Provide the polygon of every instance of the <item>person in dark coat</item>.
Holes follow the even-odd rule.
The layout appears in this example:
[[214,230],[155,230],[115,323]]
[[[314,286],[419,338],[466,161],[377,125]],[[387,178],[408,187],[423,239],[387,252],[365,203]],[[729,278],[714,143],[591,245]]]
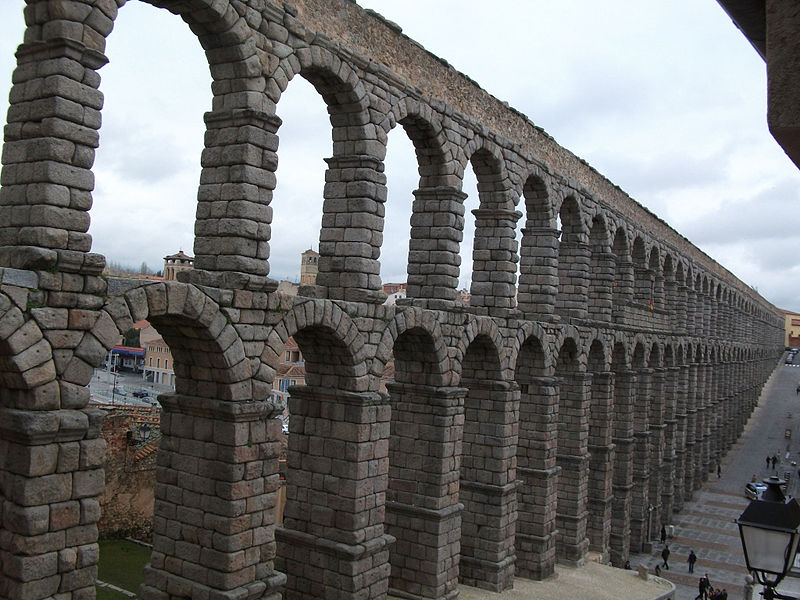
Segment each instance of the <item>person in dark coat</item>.
[[667,535],[665,525],[662,525],[660,532],[660,539],[662,544],[665,544]]
[[688,570],[689,574],[694,572],[694,568],[697,558],[697,557],[693,550],[690,550],[690,552],[687,560],[688,564]]
[[668,559],[670,555],[669,545],[666,545],[662,551],[661,554],[663,561],[663,565],[661,566],[667,570],[669,570]]
[[706,573],[704,576],[700,578],[698,585],[699,593],[694,600],[707,600],[708,591],[710,587],[710,582]]

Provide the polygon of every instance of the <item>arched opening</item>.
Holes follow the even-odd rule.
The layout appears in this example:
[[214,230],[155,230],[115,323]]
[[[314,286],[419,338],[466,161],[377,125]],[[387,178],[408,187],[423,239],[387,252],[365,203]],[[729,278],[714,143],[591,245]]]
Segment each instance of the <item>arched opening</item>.
[[523,189],[525,220],[521,229],[519,279],[517,303],[520,310],[539,319],[552,320],[558,287],[558,238],[559,234],[552,205],[545,182],[537,175],[531,175],[526,179]]
[[588,371],[591,376],[588,452],[590,457],[588,476],[587,506],[589,511],[588,532],[589,548],[607,559],[609,553],[613,491],[612,486],[613,480],[614,447],[613,442],[614,378],[608,367],[603,346],[599,340],[594,340],[590,347],[588,365]]
[[478,335],[469,345],[463,359],[461,385],[468,390],[466,395],[460,476],[460,501],[463,505],[461,533],[460,581],[465,584],[498,592],[513,586],[514,563],[514,536],[516,521],[516,492],[515,459],[518,435],[518,418],[519,396],[509,384],[503,381],[497,347],[487,335]]
[[[93,239],[92,250],[106,255],[108,275],[161,274],[165,257],[179,250],[192,254],[204,132],[203,113],[211,109],[211,76],[207,59],[193,32],[175,15],[142,2],[127,2],[120,10],[107,43],[108,66],[103,67],[100,89],[105,94],[100,141],[94,164],[95,186],[89,231]],[[147,44],[142,43],[142,31],[149,31]],[[157,89],[153,87],[154,77],[159,81]]]
[[578,346],[575,339],[568,337],[562,343],[558,356],[556,367],[559,388],[558,413],[557,463],[560,468],[558,479],[558,494],[556,511],[557,539],[557,556],[559,561],[571,565],[576,565],[583,561],[588,549],[587,526],[587,488],[589,461],[588,451],[590,388],[590,377],[580,363]]
[[515,371],[515,380],[520,389],[519,439],[517,455],[517,471],[519,475],[520,485],[517,491],[518,505],[518,520],[515,544],[517,555],[516,570],[517,576],[534,579],[543,579],[553,575],[555,568],[555,516],[546,508],[556,503],[557,463],[557,448],[555,443],[558,433],[558,391],[557,380],[548,374],[542,340],[530,335],[520,348]]
[[427,598],[445,598],[457,592],[459,566],[459,546],[451,542],[460,536],[461,518],[459,499],[459,485],[465,392],[462,388],[442,387],[442,375],[439,371],[439,358],[432,335],[420,326],[405,331],[395,339],[393,365],[394,381],[386,383],[392,408],[389,444],[389,481],[386,499],[386,532],[397,539],[388,551],[391,565],[390,593],[400,596],[412,594]]
[[323,190],[325,185],[326,157],[330,156],[332,147],[331,125],[325,104],[313,86],[304,77],[295,77],[281,95],[276,111],[282,122],[278,131],[278,162],[273,195],[270,205],[272,220],[270,228],[269,255],[270,276],[281,282],[279,291],[289,294],[298,293],[298,286],[316,286],[319,264],[320,234],[322,223]]
[[562,203],[559,213],[562,231],[558,251],[558,293],[556,301],[556,312],[562,317],[567,319],[571,318],[582,319],[587,316],[588,275],[590,256],[580,206],[577,199],[573,196],[568,196]]

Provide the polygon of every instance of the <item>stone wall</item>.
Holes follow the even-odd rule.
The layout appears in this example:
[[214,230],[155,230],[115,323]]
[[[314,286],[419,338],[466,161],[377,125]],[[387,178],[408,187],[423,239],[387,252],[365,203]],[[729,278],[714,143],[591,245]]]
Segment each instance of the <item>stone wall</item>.
[[[101,517],[97,524],[100,538],[131,537],[149,542],[152,536],[156,460],[160,435],[160,417],[158,409],[133,409],[106,405],[102,408],[107,411],[101,434],[106,443],[105,490],[100,499]],[[142,424],[147,424],[148,439],[142,439]]]

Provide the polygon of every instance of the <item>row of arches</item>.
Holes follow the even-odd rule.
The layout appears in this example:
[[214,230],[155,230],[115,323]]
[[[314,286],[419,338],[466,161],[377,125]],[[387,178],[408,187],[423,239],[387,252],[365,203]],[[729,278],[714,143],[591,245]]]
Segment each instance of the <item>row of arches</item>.
[[[271,200],[275,186],[281,121],[277,115],[282,93],[298,74],[312,83],[328,107],[333,145],[323,195],[319,272],[314,295],[335,299],[382,302],[379,259],[388,249],[383,247],[386,143],[388,133],[399,124],[414,144],[419,178],[411,215],[407,267],[408,296],[423,304],[455,301],[460,272],[472,270],[470,305],[491,312],[517,310],[530,319],[587,319],[624,324],[649,321],[649,328],[700,331],[706,336],[736,337],[752,333],[736,329],[748,314],[780,324],[749,289],[628,198],[594,192],[536,159],[535,149],[506,140],[481,125],[476,116],[459,115],[398,85],[372,63],[343,55],[323,39],[309,44],[293,11],[264,6],[257,26],[234,1],[209,4],[202,0],[186,3],[153,3],[178,13],[194,28],[206,50],[213,81],[212,109],[206,116],[206,138],[195,228],[196,271],[188,278],[196,284],[221,283],[254,289],[275,289],[269,275]],[[60,207],[28,186],[69,188],[82,197],[89,195],[90,166],[71,165],[81,177],[72,181],[32,181],[24,172],[36,157],[29,151],[45,133],[93,155],[99,121],[73,122],[85,135],[31,131],[23,126],[37,98],[17,92],[12,95],[4,172],[6,176],[3,211],[15,213],[3,230],[9,265],[22,267],[43,263],[92,272],[102,259],[80,257],[90,249],[86,201]],[[118,9],[99,5],[91,8],[91,20],[75,8],[83,34],[75,39],[91,50],[82,56],[84,75],[70,85],[81,91],[74,100],[95,114],[102,101],[96,72]],[[33,50],[63,39],[31,22],[17,77],[19,90],[38,77],[33,66],[44,58]],[[462,183],[466,164],[471,164],[478,181],[479,208],[474,211],[476,228],[472,256],[461,256],[465,216]],[[33,207],[48,219],[35,218],[21,229],[16,225]],[[41,250],[31,251],[32,239]]]
[[[179,283],[137,284],[120,296],[110,298],[82,335],[69,369],[42,351],[35,366],[26,362],[43,340],[57,335],[49,309],[34,309],[27,318],[7,300],[0,323],[17,318],[15,331],[4,340],[4,398],[9,426],[24,423],[14,435],[4,428],[2,440],[12,457],[53,447],[57,455],[70,442],[57,436],[44,440],[18,417],[57,382],[62,416],[93,413],[85,402],[67,410],[70,391],[82,390],[119,332],[143,317],[154,323],[172,348],[176,366],[176,394],[161,396],[163,440],[158,462],[152,558],[145,575],[144,597],[157,597],[165,591],[192,596],[214,589],[261,587],[296,598],[328,597],[344,590],[376,599],[388,591],[420,598],[453,598],[459,583],[500,591],[511,586],[515,576],[542,578],[552,574],[557,561],[580,565],[592,550],[618,566],[654,536],[656,523],[667,523],[739,435],[779,354],[768,347],[716,344],[696,338],[660,337],[562,325],[514,324],[492,317],[463,314],[458,318],[414,307],[385,308],[375,323],[368,304],[350,314],[331,301],[300,298],[268,310],[270,294],[220,302],[194,286]],[[278,470],[279,407],[265,398],[286,340],[292,335],[306,357],[306,385],[291,389],[286,510],[282,528],[272,521]],[[17,472],[18,491],[2,488],[6,515],[43,500],[51,511],[60,501],[31,495],[30,488],[53,475]],[[395,379],[380,393],[377,376],[387,360],[395,360]],[[86,462],[69,477],[101,477],[101,464]],[[4,519],[4,529],[25,540],[19,525]],[[99,493],[99,488],[77,487],[76,494]],[[37,383],[30,379],[33,373],[51,373]],[[18,576],[7,570],[4,582],[11,585]],[[75,323],[81,310],[67,317]]]

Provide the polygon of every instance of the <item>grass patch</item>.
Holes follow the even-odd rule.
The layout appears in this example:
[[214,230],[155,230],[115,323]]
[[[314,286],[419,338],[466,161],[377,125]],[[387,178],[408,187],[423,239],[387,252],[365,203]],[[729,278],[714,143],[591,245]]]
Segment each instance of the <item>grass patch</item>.
[[[99,542],[100,554],[98,569],[98,579],[105,582],[134,593],[138,594],[139,587],[143,580],[143,568],[150,561],[151,549],[125,540],[105,540]],[[121,600],[124,596],[98,587],[97,592],[97,600]],[[106,593],[111,595],[105,596],[101,595]]]
[[129,600],[129,598],[123,594],[114,591],[107,588],[96,586],[96,600]]

